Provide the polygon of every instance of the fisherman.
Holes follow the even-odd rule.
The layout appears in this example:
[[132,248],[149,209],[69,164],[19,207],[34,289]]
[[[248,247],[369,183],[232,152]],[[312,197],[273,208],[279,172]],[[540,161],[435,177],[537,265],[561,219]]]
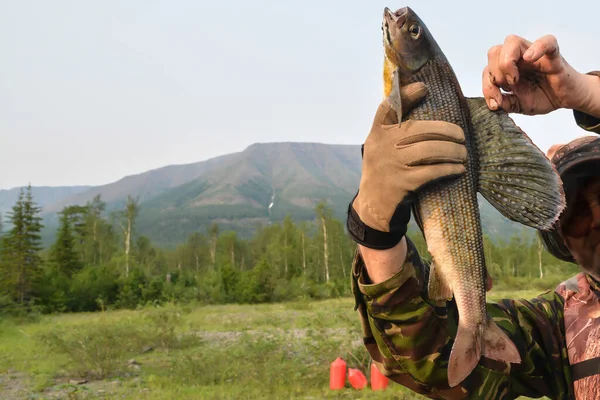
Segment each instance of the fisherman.
[[[399,124],[389,104],[384,100],[377,110],[371,130],[363,147],[363,169],[358,193],[348,207],[347,228],[358,246],[353,266],[352,285],[361,322],[364,343],[377,367],[393,381],[433,399],[512,399],[522,396],[558,399],[600,399],[600,136],[587,135],[563,145],[552,146],[547,154],[556,167],[562,179],[568,206],[551,230],[539,233],[547,250],[559,259],[578,264],[583,272],[530,301],[509,299],[487,305],[488,313],[509,336],[518,348],[522,360],[521,364],[506,364],[483,357],[473,372],[458,386],[449,388],[447,376],[448,359],[457,327],[458,315],[455,302],[433,302],[427,295],[429,265],[421,259],[414,245],[406,235],[414,194],[427,185],[450,179],[465,173],[466,152],[460,140],[461,128],[443,121],[413,121]],[[575,123],[586,131],[600,134],[600,72],[579,73],[562,57],[556,38],[550,35],[531,42],[511,34],[502,45],[490,48],[482,79],[483,94],[490,109],[530,115],[546,114],[559,109],[572,109]],[[423,84],[415,83],[401,89],[403,114],[422,99],[428,90]],[[406,164],[417,157],[429,158],[428,165],[412,168]],[[409,135],[418,143],[408,148],[393,144]],[[390,227],[384,231],[373,228],[382,224]]]

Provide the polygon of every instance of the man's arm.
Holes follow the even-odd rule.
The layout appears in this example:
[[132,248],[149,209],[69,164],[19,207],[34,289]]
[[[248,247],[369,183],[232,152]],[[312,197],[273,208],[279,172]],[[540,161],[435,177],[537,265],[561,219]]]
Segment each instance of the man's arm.
[[358,244],[358,249],[366,267],[366,274],[365,279],[368,279],[370,283],[377,284],[390,278],[398,272],[406,260],[407,250],[406,238],[403,237],[399,243],[392,248],[383,250],[375,250]]
[[[508,365],[483,358],[471,375],[457,387],[449,388],[447,380],[448,360],[457,328],[458,314],[454,301],[446,302],[435,302],[427,297],[429,267],[420,257],[410,239],[404,238],[404,245],[385,251],[388,255],[378,255],[375,250],[365,252],[364,257],[358,249],[353,268],[353,287],[362,324],[364,342],[374,361],[390,379],[428,397],[436,399],[487,398],[514,398],[521,395],[536,397],[545,395],[566,400],[570,385],[567,355],[564,349],[564,335],[562,323],[562,299],[554,293],[548,293],[533,300],[507,300],[488,304],[488,313],[509,335],[518,348],[523,360],[521,364]],[[564,393],[563,397],[556,397],[556,393]],[[399,258],[393,259],[394,250]]]
[[587,96],[586,96],[580,100],[580,104],[573,107],[574,118],[578,126],[588,131],[600,134],[600,71],[592,71],[582,78],[587,89]]

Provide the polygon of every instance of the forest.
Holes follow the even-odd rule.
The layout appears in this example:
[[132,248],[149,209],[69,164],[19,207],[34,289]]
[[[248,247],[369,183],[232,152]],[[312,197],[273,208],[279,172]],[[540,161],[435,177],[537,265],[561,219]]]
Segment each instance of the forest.
[[[60,213],[60,222],[54,243],[47,248],[42,248],[40,236],[42,225],[41,211],[31,193],[31,187],[22,189],[11,211],[1,218],[0,236],[0,314],[13,315],[93,311],[111,309],[130,309],[169,302],[208,304],[241,303],[251,304],[308,299],[326,299],[350,295],[350,274],[355,245],[345,231],[345,222],[336,218],[323,200],[314,209],[314,220],[297,223],[288,215],[281,221],[255,227],[253,235],[247,238],[240,237],[233,231],[222,231],[216,220],[205,230],[193,233],[175,248],[159,248],[136,230],[136,220],[141,206],[130,196],[123,210],[107,213],[101,197],[97,196],[87,204],[65,207]],[[578,266],[554,259],[543,247],[538,238],[522,233],[503,241],[484,235],[486,259],[496,288],[523,289],[545,291],[578,271]],[[411,230],[408,235],[417,246],[423,258],[429,258],[421,232]]]

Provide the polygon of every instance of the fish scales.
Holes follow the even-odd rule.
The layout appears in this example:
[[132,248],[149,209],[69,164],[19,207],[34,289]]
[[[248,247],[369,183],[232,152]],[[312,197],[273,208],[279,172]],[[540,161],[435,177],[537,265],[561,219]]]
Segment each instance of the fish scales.
[[[472,129],[470,121],[469,110],[456,77],[445,60],[434,58],[418,72],[402,83],[423,82],[429,87],[427,98],[404,117],[404,120],[443,120],[459,125],[465,133],[465,145],[468,151],[468,157],[465,175],[439,188],[421,190],[417,196],[417,208],[430,254],[446,275],[455,277],[451,282],[458,309],[463,310],[461,322],[472,326],[485,323],[485,262],[483,256],[483,238],[477,196],[477,185],[478,155],[476,139],[471,133]],[[479,300],[477,305],[472,300],[473,296]]]

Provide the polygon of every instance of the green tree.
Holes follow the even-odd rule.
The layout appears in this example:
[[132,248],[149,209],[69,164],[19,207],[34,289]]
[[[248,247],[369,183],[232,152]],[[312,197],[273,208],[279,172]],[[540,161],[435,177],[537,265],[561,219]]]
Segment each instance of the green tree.
[[217,243],[219,236],[219,227],[217,223],[213,222],[210,226],[208,230],[209,231],[210,243],[211,268],[215,269],[216,255],[216,251]]
[[42,260],[39,253],[42,248],[40,232],[43,227],[39,214],[41,210],[34,201],[30,184],[25,192],[21,188],[17,202],[8,216],[12,226],[11,230],[3,236],[2,257],[2,283],[13,300],[22,304],[28,302],[33,298],[35,286],[40,275]]
[[209,253],[207,240],[206,240],[205,236],[197,232],[190,235],[185,243],[180,250],[180,253],[184,263],[188,268],[192,268],[198,273],[208,262],[207,257]]
[[83,252],[84,256],[84,261],[88,264],[98,264],[111,258],[105,255],[110,246],[107,246],[107,238],[110,243],[114,238],[111,237],[112,231],[110,227],[102,217],[106,206],[105,202],[101,200],[101,195],[99,194],[94,197],[92,201],[86,204],[85,226],[86,238]]
[[[60,214],[60,224],[57,233],[57,239],[51,250],[50,259],[55,263],[59,270],[63,272],[67,277],[71,277],[75,273],[79,271],[82,267],[81,257],[75,249],[75,237],[74,230],[78,228],[73,226],[74,223],[71,217],[73,209],[66,206]],[[81,239],[81,232],[79,235]]]

